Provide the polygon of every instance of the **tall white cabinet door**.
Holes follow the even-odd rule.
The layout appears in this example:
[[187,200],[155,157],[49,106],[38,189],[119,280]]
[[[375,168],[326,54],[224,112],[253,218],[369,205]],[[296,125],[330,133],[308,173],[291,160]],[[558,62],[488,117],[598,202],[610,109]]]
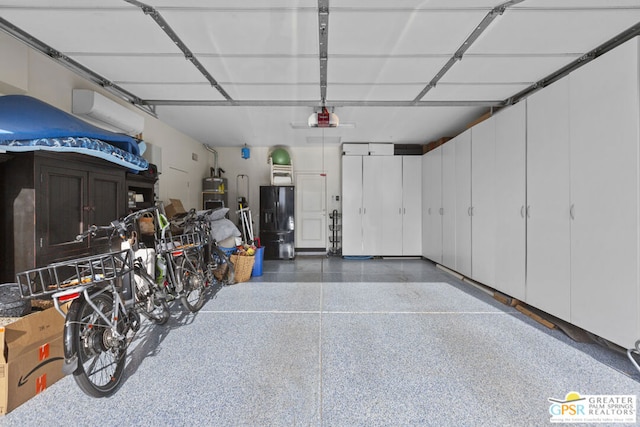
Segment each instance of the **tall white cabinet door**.
[[422,156],[402,156],[402,190],[403,206],[402,239],[402,255],[409,256],[419,256],[422,252]]
[[633,39],[580,68],[570,75],[571,195],[572,199],[571,246],[571,322],[626,348],[631,348],[640,336],[638,324],[639,302],[638,258],[639,148],[639,103],[638,40]]
[[566,321],[570,321],[571,278],[570,269],[570,218],[569,213],[570,191],[569,110],[569,79],[565,78],[560,80],[531,96],[527,100],[527,269],[525,302]]
[[495,279],[496,212],[495,205],[495,123],[493,117],[478,124],[472,128],[472,247],[472,278],[482,283],[493,286]]
[[455,152],[455,141],[449,141],[442,146],[442,264],[447,267],[455,270],[456,250],[455,222],[456,218],[456,185]]
[[471,193],[472,189],[471,174],[471,128],[455,138],[455,168],[456,174],[455,197],[455,238],[456,242],[455,247],[455,270],[460,273],[468,277],[472,277],[471,232]]
[[421,156],[422,172],[421,170],[422,182],[421,214],[422,230],[422,246],[421,253],[423,257],[427,258],[427,254],[429,251],[430,227],[429,217],[427,213],[429,202],[431,196],[430,191],[430,187],[428,183],[429,160],[428,153]]
[[383,167],[384,156],[363,156],[363,185],[362,224],[363,228],[362,239],[363,244],[362,255],[383,255],[384,247],[384,242],[382,238],[381,228],[383,220],[383,199],[382,190],[385,184],[384,180]]
[[342,163],[342,254],[346,256],[363,255],[362,236],[362,213],[363,179],[362,156],[342,156]]
[[428,198],[425,212],[427,219],[428,227],[426,239],[427,248],[426,253],[426,257],[431,260],[438,263],[442,263],[442,217],[441,213],[442,205],[442,192],[441,159],[442,145],[426,154],[427,158],[427,169],[426,173],[427,177],[425,185],[429,186],[428,193]]
[[382,156],[382,168],[380,172],[383,176],[383,180],[382,185],[379,189],[379,197],[383,200],[382,207],[382,220],[378,227],[378,231],[382,236],[382,250],[381,255],[399,256],[403,254],[403,165],[402,156]]
[[494,287],[511,296],[524,301],[525,295],[526,232],[526,102],[521,102],[501,111],[495,118],[495,199],[496,215],[495,278]]

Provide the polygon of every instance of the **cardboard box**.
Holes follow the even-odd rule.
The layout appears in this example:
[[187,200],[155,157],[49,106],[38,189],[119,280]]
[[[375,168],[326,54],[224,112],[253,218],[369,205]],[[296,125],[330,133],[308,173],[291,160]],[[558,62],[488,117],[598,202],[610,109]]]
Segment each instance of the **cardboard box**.
[[0,415],[6,414],[63,377],[62,369],[64,360],[63,337],[64,317],[54,308],[50,308],[43,311],[35,312],[3,327],[0,327],[0,346],[2,351],[0,355]]
[[168,219],[171,219],[186,214],[186,211],[183,206],[181,201],[178,199],[169,199],[170,203],[165,207],[165,212]]

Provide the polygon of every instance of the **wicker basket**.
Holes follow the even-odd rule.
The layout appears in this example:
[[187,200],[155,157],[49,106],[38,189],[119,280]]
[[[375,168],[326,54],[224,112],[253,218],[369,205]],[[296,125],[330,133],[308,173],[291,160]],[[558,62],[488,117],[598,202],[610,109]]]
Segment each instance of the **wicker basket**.
[[236,283],[248,281],[250,279],[253,267],[255,260],[255,256],[230,255],[230,262],[234,265],[235,275],[235,281]]

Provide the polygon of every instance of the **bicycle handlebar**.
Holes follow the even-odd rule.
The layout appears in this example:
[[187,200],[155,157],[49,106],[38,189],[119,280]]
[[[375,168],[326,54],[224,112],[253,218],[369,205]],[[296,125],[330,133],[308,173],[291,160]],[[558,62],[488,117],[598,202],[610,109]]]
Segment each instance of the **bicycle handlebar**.
[[111,238],[117,232],[121,239],[126,239],[127,225],[131,223],[146,213],[155,213],[158,209],[157,205],[152,207],[136,211],[126,216],[121,220],[114,220],[107,226],[102,226],[92,225],[84,232],[76,236],[76,241],[83,241],[88,235],[95,236],[100,231],[111,232]]

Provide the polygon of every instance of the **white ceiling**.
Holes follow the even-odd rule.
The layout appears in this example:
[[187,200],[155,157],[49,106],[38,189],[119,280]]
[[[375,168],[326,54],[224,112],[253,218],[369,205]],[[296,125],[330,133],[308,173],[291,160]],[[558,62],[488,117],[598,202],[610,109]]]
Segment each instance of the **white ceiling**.
[[[455,134],[493,106],[503,105],[507,100],[640,22],[640,0],[318,0],[147,0],[142,2],[119,0],[0,0],[0,17],[21,32],[35,38],[153,108],[160,119],[203,142],[215,146],[269,146],[274,145],[305,146],[325,139],[329,142],[368,142],[423,143]],[[306,129],[307,117],[322,105],[320,54],[319,6],[329,3],[327,41],[326,106],[333,109],[342,122],[353,126],[333,129]],[[192,62],[186,59],[181,47],[188,49],[223,91],[218,90]],[[176,44],[152,17],[154,10],[180,40]],[[502,14],[496,14],[485,29],[481,24],[495,7],[506,6]],[[450,67],[444,67],[461,48],[465,54]],[[464,43],[480,25],[482,32],[468,44]],[[432,80],[438,83],[420,96]]]

